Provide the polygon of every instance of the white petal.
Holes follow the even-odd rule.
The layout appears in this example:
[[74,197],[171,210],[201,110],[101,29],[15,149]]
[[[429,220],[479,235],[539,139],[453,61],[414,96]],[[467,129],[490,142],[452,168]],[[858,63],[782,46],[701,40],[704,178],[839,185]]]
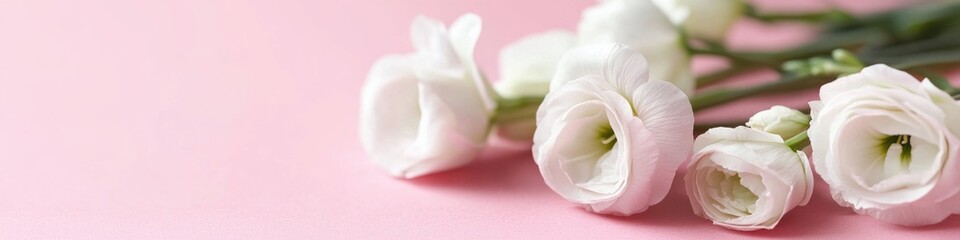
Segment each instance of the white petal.
[[857,213],[871,216],[885,222],[906,226],[921,226],[935,224],[940,222],[951,215],[951,211],[946,209],[956,208],[950,205],[956,205],[956,202],[960,200],[957,196],[953,198],[930,205],[920,205],[906,204],[886,209],[866,208],[854,208]]
[[491,106],[484,103],[491,97],[483,93],[482,79],[477,78],[476,68],[472,60],[472,50],[479,32],[479,19],[475,16],[467,15],[456,22],[448,34],[441,22],[424,17],[416,18],[411,27],[412,41],[417,52],[409,55],[385,57],[374,64],[365,83],[361,99],[360,134],[364,147],[372,159],[398,177],[411,178],[461,166],[473,160],[486,141]]
[[[414,144],[406,150],[406,155],[411,158],[403,162],[389,162],[389,167],[396,175],[408,178],[412,178],[465,165],[474,159],[482,147],[485,134],[486,123],[468,120],[478,116],[483,118],[483,109],[479,102],[473,100],[474,108],[458,108],[444,100],[451,100],[450,95],[443,96],[444,93],[465,93],[457,90],[472,90],[468,88],[464,89],[447,88],[425,84],[420,84],[419,106],[422,114],[419,129]],[[392,119],[386,118],[378,121],[389,121]]]
[[766,132],[775,134],[780,136],[784,139],[788,139],[798,134],[807,130],[810,121],[810,117],[799,111],[782,106],[776,105],[767,110],[761,111],[752,116],[746,124],[749,127]]
[[[926,80],[922,83],[906,73],[883,65],[874,65],[857,74],[842,78],[821,88],[821,102],[812,102],[813,116],[809,133],[817,171],[830,186],[835,200],[843,206],[849,206],[859,213],[871,216],[886,222],[910,226],[931,224],[942,221],[949,213],[960,212],[959,190],[955,183],[960,179],[960,166],[955,164],[959,151],[954,123],[960,121],[960,105],[944,93],[936,89]],[[906,163],[899,155],[908,149],[897,144],[884,143],[889,137],[910,136],[910,158]]]
[[917,80],[907,73],[890,67],[883,64],[876,64],[865,68],[859,73],[842,77],[832,82],[821,87],[820,94],[821,101],[825,102],[832,101],[834,97],[840,95],[846,91],[853,90],[865,86],[872,86],[886,88],[891,88],[910,91],[915,91],[917,84]]
[[689,36],[702,39],[716,41],[723,41],[727,31],[743,13],[745,6],[741,0],[653,0],[669,16],[673,22],[683,27]]
[[[661,154],[658,164],[665,170],[657,173],[656,179],[672,178],[673,172],[690,159],[692,154],[694,117],[689,100],[678,88],[666,82],[653,80],[637,89],[633,96],[633,101],[637,115],[642,121],[644,125],[652,134]],[[664,194],[668,191],[656,188],[653,192]],[[669,189],[670,185],[662,184],[654,186]],[[661,199],[666,196],[655,196],[655,199]]]
[[501,81],[497,85],[497,89],[500,94],[507,97],[514,96],[544,96],[549,89],[549,83],[556,71],[558,63],[565,52],[576,45],[576,34],[563,30],[553,30],[529,35],[508,45],[501,50],[499,60]]
[[814,185],[813,170],[811,169],[810,162],[806,154],[802,151],[797,151],[798,156],[800,157],[801,163],[803,165],[805,182],[804,196],[799,203],[799,206],[804,206],[808,204],[811,198],[813,193]]
[[488,111],[493,111],[496,107],[495,93],[487,81],[483,77],[474,59],[474,50],[480,35],[482,27],[482,22],[480,17],[472,13],[467,13],[460,17],[451,24],[449,36],[451,44],[460,57],[461,61],[468,69],[470,77],[478,90],[485,106]]
[[363,145],[374,160],[387,162],[390,156],[402,156],[407,146],[411,145],[419,128],[420,115],[418,98],[419,93],[417,80],[412,71],[411,63],[414,58],[407,56],[386,56],[377,61],[371,69],[364,85],[361,97],[360,135]]
[[421,58],[416,63],[431,66],[434,68],[449,67],[453,67],[462,65],[462,60],[452,45],[443,22],[423,16],[417,16],[411,25],[411,40],[414,47]]
[[548,159],[540,156],[541,151],[549,151],[552,147],[544,146],[538,146],[538,143],[552,143],[550,139],[555,132],[560,127],[555,125],[560,124],[558,120],[563,118],[564,114],[573,107],[579,104],[597,99],[596,93],[604,91],[614,91],[605,80],[592,77],[586,77],[569,83],[570,86],[558,89],[549,93],[541,104],[537,111],[537,129],[534,134],[533,158],[539,164],[541,160]]
[[645,211],[649,206],[660,202],[668,192],[678,166],[682,159],[675,164],[669,159],[664,158],[663,150],[657,141],[650,141],[653,137],[652,133],[644,124],[641,119],[634,116],[628,101],[615,94],[609,92],[603,96],[608,101],[613,101],[617,98],[621,99],[620,109],[615,112],[619,127],[614,127],[614,131],[618,133],[616,145],[623,154],[620,161],[626,162],[627,169],[624,189],[614,201],[591,205],[595,212],[622,215],[629,215]]
[[674,26],[661,10],[649,1],[617,0],[609,0],[584,10],[578,28],[580,44],[622,43],[639,52],[649,60],[650,78],[670,82],[676,85],[687,94],[691,94],[695,86],[693,75],[690,69],[690,60],[685,48],[680,41],[680,34]]
[[[812,174],[802,152],[795,152],[785,145],[779,136],[742,126],[737,128],[714,128],[696,138],[694,159],[688,166],[688,174],[685,178],[692,205],[698,215],[714,220],[715,224],[733,229],[745,231],[760,229],[770,229],[775,227],[784,214],[797,206],[805,204],[809,199],[812,192]],[[719,170],[726,172],[735,172],[740,178],[740,184],[750,190],[757,198],[754,203],[744,202],[749,199],[739,199],[734,191],[731,197],[728,186],[704,184],[699,182],[709,182],[707,172]]]
[[[677,167],[690,156],[692,124],[692,113],[688,100],[676,87],[661,81],[647,81],[645,59],[638,53],[619,43],[579,47],[568,51],[562,59],[550,90],[537,113],[538,126],[534,138],[534,158],[548,186],[569,201],[582,204],[588,211],[620,215],[628,215],[644,211],[650,206],[661,201],[668,192]],[[592,115],[580,114],[580,108],[603,106],[610,127],[614,133],[616,142],[609,151],[595,151],[608,143],[604,134],[597,134],[597,127],[590,128],[588,122],[599,125],[596,121],[570,121]]]
[[558,89],[568,82],[587,76],[591,76],[605,80],[611,84],[621,95],[626,96],[643,84],[648,81],[647,60],[639,53],[622,44],[601,44],[577,47],[566,52],[560,61],[557,72],[551,84],[551,91]]
[[[598,92],[594,99],[588,100],[569,107],[558,119],[550,119],[556,121],[550,130],[551,136],[545,143],[535,142],[534,149],[540,148],[540,155],[536,158],[547,184],[565,198],[576,203],[592,204],[614,199],[622,194],[628,172],[620,172],[627,169],[616,166],[629,166],[628,158],[624,157],[625,151],[616,146],[627,143],[621,116],[628,115],[632,112],[627,101],[621,97],[617,98],[602,98],[603,92]],[[611,127],[618,140],[613,149],[606,151],[597,136],[597,130],[605,125]],[[611,177],[599,182],[605,175]],[[544,126],[538,126],[538,132]],[[569,87],[579,86],[575,84]],[[561,90],[557,93],[565,93]]]

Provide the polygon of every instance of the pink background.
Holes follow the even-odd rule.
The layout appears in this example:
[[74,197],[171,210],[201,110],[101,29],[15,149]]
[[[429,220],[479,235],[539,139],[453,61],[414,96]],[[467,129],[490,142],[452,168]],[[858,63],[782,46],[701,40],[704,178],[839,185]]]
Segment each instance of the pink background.
[[[297,238],[629,238],[697,237],[706,238],[752,237],[841,238],[875,236],[880,238],[955,237],[960,233],[960,217],[952,217],[937,226],[905,228],[885,224],[837,206],[820,180],[811,203],[788,214],[776,230],[745,233],[725,230],[693,215],[683,191],[677,184],[664,202],[633,218],[590,214],[564,201],[544,185],[528,151],[499,145],[485,152],[479,161],[465,168],[410,181],[393,179],[364,156],[357,137],[358,93],[368,68],[379,55],[409,51],[408,24],[417,13],[449,21],[464,12],[476,12],[486,20],[476,58],[495,80],[497,49],[525,34],[553,28],[574,28],[581,10],[594,2],[445,0],[386,1],[251,1],[229,0],[185,1],[93,1],[7,0],[0,3],[0,239],[27,238],[105,239],[126,238]],[[793,25],[778,29],[747,21],[731,32],[734,46],[778,47],[804,40],[803,27]],[[809,92],[789,98],[765,98],[703,113],[698,120],[740,119],[777,101],[797,106],[815,97]],[[823,1],[760,2],[764,9],[812,9],[827,6]],[[896,7],[895,1],[871,1],[871,5],[839,3],[862,12]],[[698,71],[717,66],[716,62],[697,60]],[[752,78],[770,78],[770,74],[759,73]]]

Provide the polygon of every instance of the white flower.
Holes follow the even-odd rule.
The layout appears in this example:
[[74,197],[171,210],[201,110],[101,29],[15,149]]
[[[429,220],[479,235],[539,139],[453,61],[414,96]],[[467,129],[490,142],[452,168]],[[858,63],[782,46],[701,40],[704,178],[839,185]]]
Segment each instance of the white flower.
[[788,139],[802,132],[807,130],[810,120],[809,116],[799,111],[782,106],[777,105],[753,115],[746,124],[748,127],[762,131],[778,135],[784,139]]
[[685,177],[686,190],[695,213],[699,216],[712,220],[716,224],[727,228],[744,231],[774,228],[785,213],[796,207],[806,205],[811,196],[813,187],[813,176],[806,156],[803,152],[790,149],[779,136],[745,127],[735,128],[714,128],[699,136],[694,143],[694,155]]
[[622,215],[638,213],[661,201],[668,192],[677,169],[691,155],[693,116],[689,100],[678,88],[664,81],[648,80],[647,63],[641,54],[621,44],[604,44],[574,48],[563,56],[551,89],[537,113],[537,128],[534,138],[533,154],[547,185],[565,199],[582,205],[589,211]]
[[377,61],[370,71],[361,96],[360,134],[363,145],[372,159],[397,177],[411,178],[461,166],[473,160],[486,141],[490,115],[496,105],[479,74],[473,59],[473,51],[481,29],[481,21],[476,15],[466,14],[454,22],[448,31],[441,22],[423,17],[416,18],[412,25],[411,35],[416,52],[412,54],[387,56]]
[[[501,80],[495,84],[495,88],[501,97],[505,98],[542,97],[547,93],[558,63],[564,52],[576,46],[577,40],[575,33],[562,30],[554,30],[541,33],[532,34],[506,46],[501,50],[499,62]],[[535,127],[535,118],[528,118],[497,124],[497,134],[508,139],[522,141],[531,141]]]
[[746,7],[742,0],[654,0],[652,1],[665,12],[676,25],[683,27],[689,36],[701,39],[715,41],[723,41],[729,28],[738,20],[743,13]]
[[957,137],[960,132],[960,105],[948,95],[935,87],[929,80],[918,81],[907,73],[882,65],[874,65],[864,69],[859,73],[844,77],[823,86],[820,91],[820,101],[811,102],[812,119],[808,133],[813,149],[814,165],[818,173],[830,187],[834,198],[840,205],[851,207],[858,213],[871,216],[886,222],[902,225],[924,225],[938,223],[951,214],[960,212],[960,142]]
[[563,30],[553,30],[545,32],[532,34],[506,46],[500,51],[499,64],[501,80],[496,85],[496,89],[500,95],[506,98],[529,96],[545,96],[549,89],[550,82],[556,70],[558,63],[564,52],[576,46],[577,40],[575,33]]
[[687,94],[692,94],[695,87],[694,77],[691,71],[690,59],[677,29],[658,7],[646,0],[606,0],[599,4],[584,10],[578,29],[580,44],[615,43],[623,43],[638,51],[649,60],[651,79],[671,82]]

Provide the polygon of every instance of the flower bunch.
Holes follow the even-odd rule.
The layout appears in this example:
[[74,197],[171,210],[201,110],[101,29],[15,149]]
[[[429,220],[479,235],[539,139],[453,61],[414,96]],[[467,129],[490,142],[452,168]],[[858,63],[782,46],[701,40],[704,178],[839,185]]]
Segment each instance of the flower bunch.
[[[361,97],[360,136],[371,159],[397,177],[412,178],[465,166],[475,158],[491,136],[531,144],[532,156],[547,186],[564,199],[599,214],[629,215],[641,213],[663,200],[679,172],[694,214],[726,228],[745,231],[774,228],[790,210],[809,204],[816,174],[827,183],[836,202],[858,213],[899,225],[929,225],[960,211],[960,91],[934,72],[937,67],[960,63],[954,23],[960,21],[960,4],[938,3],[933,7],[913,7],[859,17],[834,8],[823,12],[784,14],[763,13],[741,0],[605,0],[584,10],[576,31],[552,30],[532,34],[504,47],[500,53],[500,81],[491,85],[474,62],[474,49],[481,32],[481,18],[470,13],[449,25],[422,16],[415,19],[410,30],[415,53],[383,57],[372,66]],[[773,52],[731,51],[725,47],[727,30],[743,17],[765,22],[797,21],[821,27],[817,39],[799,47]],[[783,93],[805,88],[820,88],[820,100],[811,101],[809,113],[777,104],[743,121],[707,129],[695,125],[694,112],[752,96]],[[750,86],[702,88],[759,69],[777,70],[780,79]],[[694,77],[691,66],[694,57],[703,55],[727,59],[728,68]],[[910,73],[929,77],[920,81]]]

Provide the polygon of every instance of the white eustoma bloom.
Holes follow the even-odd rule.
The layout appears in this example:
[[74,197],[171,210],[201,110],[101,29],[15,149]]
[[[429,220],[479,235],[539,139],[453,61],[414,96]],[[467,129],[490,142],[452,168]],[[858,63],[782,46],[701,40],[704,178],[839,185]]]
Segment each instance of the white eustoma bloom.
[[716,224],[727,228],[744,231],[774,228],[785,213],[796,207],[806,205],[812,195],[813,185],[813,176],[805,154],[791,149],[779,136],[746,127],[735,128],[714,128],[699,136],[694,143],[694,155],[685,176],[686,191],[688,195],[694,212],[699,216],[712,220]]
[[[563,30],[553,30],[545,32],[532,34],[506,46],[500,51],[499,62],[501,80],[496,83],[495,88],[498,94],[504,98],[543,97],[549,90],[550,82],[556,70],[557,65],[563,53],[576,46],[577,42],[576,34]],[[497,125],[497,134],[508,139],[520,141],[531,141],[535,128],[535,118],[519,119],[508,122],[502,122]]]
[[479,74],[473,59],[473,51],[481,30],[481,19],[475,15],[467,14],[454,21],[448,31],[441,22],[423,17],[418,17],[413,21],[411,33],[416,53],[404,55],[394,55],[383,57],[374,64],[364,85],[361,100],[360,133],[362,143],[372,160],[385,168],[393,175],[404,178],[411,178],[461,166],[473,160],[485,143],[488,132],[490,115],[496,104]]
[[648,79],[647,62],[641,54],[622,44],[604,44],[573,48],[563,56],[549,93],[537,113],[537,128],[534,138],[533,155],[546,184],[557,193],[569,201],[583,205],[588,211],[621,215],[628,215],[640,212],[661,201],[668,192],[678,167],[691,156],[692,144],[693,114],[688,98],[676,87],[664,81]]
[[691,69],[689,55],[677,29],[660,9],[648,0],[606,0],[583,11],[578,27],[579,40],[580,44],[617,43],[623,43],[640,52],[649,62],[650,79],[667,81],[675,85],[687,94],[692,94],[695,88],[695,81]]
[[808,132],[813,150],[815,169],[830,187],[833,197],[840,205],[851,207],[859,214],[868,215],[889,223],[914,226],[938,223],[951,214],[960,212],[960,142],[957,137],[960,132],[960,105],[950,96],[937,88],[928,80],[918,81],[907,73],[882,65],[872,65],[855,74],[843,77],[821,87],[819,101],[811,102],[812,120]]
[[770,108],[770,109],[759,112],[752,116],[746,124],[748,127],[762,131],[778,135],[784,139],[788,139],[804,131],[809,127],[810,117],[800,111],[782,106],[778,105]]
[[730,27],[742,16],[746,6],[742,0],[651,0],[665,12],[673,23],[683,28],[689,36],[701,39],[715,41],[723,41]]

